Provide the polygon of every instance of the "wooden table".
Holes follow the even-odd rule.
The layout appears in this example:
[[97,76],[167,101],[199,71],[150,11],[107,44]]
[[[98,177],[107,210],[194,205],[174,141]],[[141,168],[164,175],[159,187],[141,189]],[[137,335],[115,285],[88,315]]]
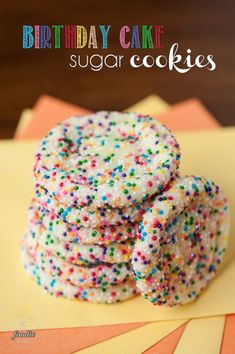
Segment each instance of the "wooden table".
[[[1,99],[0,110],[0,138],[8,138],[12,137],[19,116],[23,108],[32,106],[41,94],[46,93],[93,110],[121,110],[148,95],[154,93],[158,94],[169,102],[174,103],[192,97],[198,97],[218,119],[224,125],[231,125],[235,123],[234,84],[235,80],[234,61],[234,38],[232,31],[234,20],[235,2],[231,1],[166,1],[107,1],[67,1],[63,2],[42,0],[30,2],[1,0],[0,6],[1,14],[0,22],[1,26],[1,47],[0,70]],[[180,46],[180,52],[183,54],[187,48],[191,48],[193,54],[213,54],[217,65],[216,71],[211,71],[204,69],[192,69],[188,74],[181,74],[164,69],[154,68],[133,69],[126,62],[121,69],[106,69],[96,72],[89,69],[69,69],[69,55],[72,53],[84,55],[97,53],[102,54],[124,54],[127,59],[134,53],[143,56],[147,54],[155,55],[168,54],[170,45],[177,41]],[[105,50],[86,49],[82,50],[47,49],[33,50],[22,49],[22,28],[24,24],[32,25],[43,24],[73,24],[86,26],[104,24],[112,24],[109,40],[109,48]],[[165,49],[134,50],[122,49],[118,40],[118,31],[122,25],[163,25],[165,32],[161,39]]]

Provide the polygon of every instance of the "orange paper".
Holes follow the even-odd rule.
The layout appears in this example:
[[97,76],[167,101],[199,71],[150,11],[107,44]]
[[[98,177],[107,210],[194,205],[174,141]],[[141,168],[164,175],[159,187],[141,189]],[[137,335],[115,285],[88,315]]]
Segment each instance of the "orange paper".
[[224,329],[224,333],[221,348],[221,354],[234,354],[235,352],[235,335],[234,337],[235,329],[235,315],[227,315],[226,317]]
[[179,327],[170,334],[164,338],[160,341],[156,343],[148,349],[142,353],[145,354],[172,354],[174,351],[180,338],[184,331],[186,324],[183,325]]
[[77,351],[119,335],[123,334],[147,324],[143,322],[141,323],[120,324],[114,325],[90,327],[68,328],[62,329],[38,330],[34,331],[35,335],[35,338],[18,339],[12,340],[13,332],[5,332],[0,334],[0,343],[1,353],[14,354],[25,354],[29,353],[38,354],[44,353],[63,354],[68,354]]
[[167,111],[167,112],[157,116],[158,120],[165,124],[167,127],[173,131],[201,130],[212,129],[218,128],[220,125],[219,123],[205,107],[198,99],[191,99],[184,101],[171,106],[171,109]]
[[26,127],[21,131],[16,134],[15,139],[35,139],[43,137],[48,131],[59,122],[70,116],[75,115],[81,115],[88,114],[90,111],[84,108],[77,106],[71,104],[50,96],[44,95],[37,100],[35,107],[34,105],[33,114],[32,118]]

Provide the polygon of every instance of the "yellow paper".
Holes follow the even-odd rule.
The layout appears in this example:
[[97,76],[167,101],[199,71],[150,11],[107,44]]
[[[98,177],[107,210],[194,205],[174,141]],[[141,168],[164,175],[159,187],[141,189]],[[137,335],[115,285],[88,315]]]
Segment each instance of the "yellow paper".
[[105,341],[93,346],[91,346],[77,352],[75,353],[88,354],[99,354],[103,353],[120,354],[133,354],[142,353],[157,342],[185,323],[182,319],[181,321],[177,321],[155,322],[151,323],[139,328]]
[[150,95],[145,98],[137,103],[126,109],[126,111],[130,111],[135,112],[142,114],[157,115],[166,112],[170,107],[170,105],[165,101],[163,99],[156,95]]
[[198,354],[202,353],[211,354],[219,354],[223,335],[225,316],[221,316],[219,317],[208,318],[200,319],[196,319],[188,322],[185,329],[183,334],[180,339],[174,352],[174,354]]
[[[234,218],[232,218],[232,230],[229,248],[225,261],[220,272],[212,283],[202,295],[193,303],[185,306],[173,308],[155,307],[139,296],[126,302],[112,305],[98,305],[52,297],[44,293],[23,271],[19,258],[19,243],[26,229],[26,212],[27,206],[33,193],[32,167],[33,154],[37,143],[28,141],[24,142],[0,142],[0,164],[1,168],[0,181],[0,281],[2,285],[0,295],[0,330],[14,330],[13,322],[27,316],[31,322],[35,321],[35,328],[51,328],[72,327],[145,321],[157,321],[172,320],[220,315],[235,312],[235,263],[234,259],[235,253],[235,229]],[[231,214],[235,216],[235,160],[233,156],[234,150],[235,128],[219,129],[212,132],[190,133],[181,133],[176,135],[183,150],[181,174],[196,174],[210,177],[224,189],[225,194],[229,197],[231,206]]]
[[29,109],[27,108],[23,110],[18,121],[18,123],[15,132],[14,136],[17,136],[20,132],[24,130],[30,121],[32,116],[32,109]]

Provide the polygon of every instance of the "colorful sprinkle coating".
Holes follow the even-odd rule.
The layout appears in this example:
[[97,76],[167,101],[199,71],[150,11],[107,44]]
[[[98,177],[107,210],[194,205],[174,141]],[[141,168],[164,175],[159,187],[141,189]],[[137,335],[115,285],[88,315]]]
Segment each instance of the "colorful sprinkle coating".
[[28,244],[34,246],[35,242],[39,244],[43,250],[47,250],[50,254],[60,258],[65,261],[72,264],[79,265],[89,265],[102,263],[125,263],[129,261],[132,253],[135,241],[132,239],[128,239],[124,241],[117,243],[111,243],[107,245],[87,245],[78,243],[70,242],[65,242],[58,239],[54,234],[50,232],[42,225],[35,225],[28,229],[27,236],[27,240]]
[[86,288],[82,286],[75,286],[62,281],[62,280],[47,274],[44,270],[37,265],[32,257],[28,253],[26,248],[23,245],[21,248],[21,256],[24,267],[26,271],[29,275],[35,282],[46,290],[46,292],[57,297],[62,297],[70,299],[77,299],[90,302],[97,303],[102,303],[109,304],[124,301],[137,295],[138,291],[133,280],[128,280],[120,284],[108,287],[92,288]]
[[171,176],[175,174],[178,168],[180,157],[179,146],[174,137],[166,127],[151,117],[130,113],[108,112],[104,111],[82,117],[72,117],[61,123],[51,130],[41,142],[36,152],[34,170],[36,183],[43,187],[49,192],[49,196],[56,199],[65,206],[69,207],[74,206],[87,207],[91,210],[100,207],[107,207],[120,208],[136,203],[141,203],[153,194],[161,192],[167,184]]
[[127,280],[133,279],[132,270],[130,263],[108,264],[101,264],[90,266],[77,266],[64,261],[61,259],[52,255],[40,247],[38,243],[33,246],[29,246],[27,243],[27,237],[24,238],[23,245],[27,250],[28,254],[32,257],[37,265],[50,276],[61,279],[66,283],[76,286],[91,287],[100,287],[104,288],[119,284]]
[[143,296],[154,304],[172,306],[179,304],[183,304],[193,301],[200,293],[214,276],[226,250],[229,230],[229,217],[228,202],[219,188],[212,182],[203,178],[191,176],[175,181],[170,189],[157,196],[153,206],[146,213],[140,226],[132,257],[132,262],[137,286]]
[[152,197],[147,200],[142,204],[134,204],[128,207],[118,208],[107,207],[99,208],[92,210],[86,207],[66,207],[62,204],[58,202],[55,198],[48,197],[48,195],[39,188],[36,191],[36,196],[38,203],[42,208],[44,213],[49,213],[55,217],[60,219],[71,224],[74,224],[88,228],[92,228],[112,226],[119,226],[125,224],[132,224],[142,219],[144,213],[146,208],[150,207],[153,197]]
[[[172,306],[193,301],[200,293],[214,276],[226,250],[229,226],[228,203],[220,189],[212,182],[201,177],[193,177],[179,178],[178,171],[180,160],[179,146],[175,138],[168,129],[151,117],[130,113],[108,112],[100,112],[83,117],[71,117],[53,128],[41,142],[36,152],[34,165],[35,189],[36,193],[29,209],[29,227],[22,244],[21,255],[26,270],[32,278],[48,292],[56,296],[102,303],[111,303],[128,299],[140,292],[146,298],[154,304]],[[133,280],[133,272],[137,287]]]
[[37,185],[36,194],[36,198],[38,202],[46,213],[50,213],[53,217],[57,217],[65,222],[88,228],[104,227],[109,226],[119,226],[123,224],[127,224],[134,223],[141,220],[146,209],[150,207],[153,199],[153,197],[151,197],[141,204],[135,203],[130,206],[121,208],[112,208],[111,206],[103,207],[99,207],[92,210],[87,207],[67,207],[57,201],[55,197],[53,198],[49,197],[47,192],[43,189]]
[[71,224],[65,221],[59,217],[40,206],[40,204],[34,199],[31,204],[29,211],[29,225],[38,224],[43,224],[47,230],[51,233],[55,234],[59,240],[90,245],[96,244],[101,245],[106,245],[115,242],[126,241],[124,240],[136,238],[138,227],[138,223],[132,224],[124,224],[117,226],[103,226],[95,228],[88,228],[80,226],[80,223],[75,224]]

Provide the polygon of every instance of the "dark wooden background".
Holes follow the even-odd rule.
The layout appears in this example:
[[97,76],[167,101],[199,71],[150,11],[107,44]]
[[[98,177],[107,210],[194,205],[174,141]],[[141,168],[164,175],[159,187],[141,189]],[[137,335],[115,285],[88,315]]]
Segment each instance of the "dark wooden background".
[[[235,81],[234,66],[234,24],[235,2],[226,0],[202,1],[156,1],[152,0],[138,1],[117,0],[91,1],[48,1],[0,0],[0,24],[1,28],[0,35],[0,138],[11,138],[19,116],[23,108],[32,106],[41,94],[47,93],[93,110],[105,109],[118,110],[125,108],[149,94],[154,93],[158,94],[171,103],[198,96],[223,125],[233,125],[235,121],[234,86]],[[124,25],[145,24],[154,24],[164,25],[165,33],[162,39],[165,53],[172,43],[179,42],[182,54],[186,48],[191,48],[194,54],[214,54],[217,67],[215,71],[211,72],[206,69],[200,70],[196,69],[184,75],[166,70],[155,69],[134,69],[126,65],[120,70],[105,69],[97,73],[91,70],[71,69],[68,65],[68,58],[70,53],[82,54],[100,52],[95,50],[53,50],[23,50],[21,28],[23,24],[68,24],[87,25],[112,24],[112,31],[110,35],[109,48],[101,54],[115,53],[130,56],[134,52],[127,50],[121,50],[117,39],[119,28]],[[138,50],[138,54],[143,55],[149,53],[153,55],[159,55],[159,50]]]

